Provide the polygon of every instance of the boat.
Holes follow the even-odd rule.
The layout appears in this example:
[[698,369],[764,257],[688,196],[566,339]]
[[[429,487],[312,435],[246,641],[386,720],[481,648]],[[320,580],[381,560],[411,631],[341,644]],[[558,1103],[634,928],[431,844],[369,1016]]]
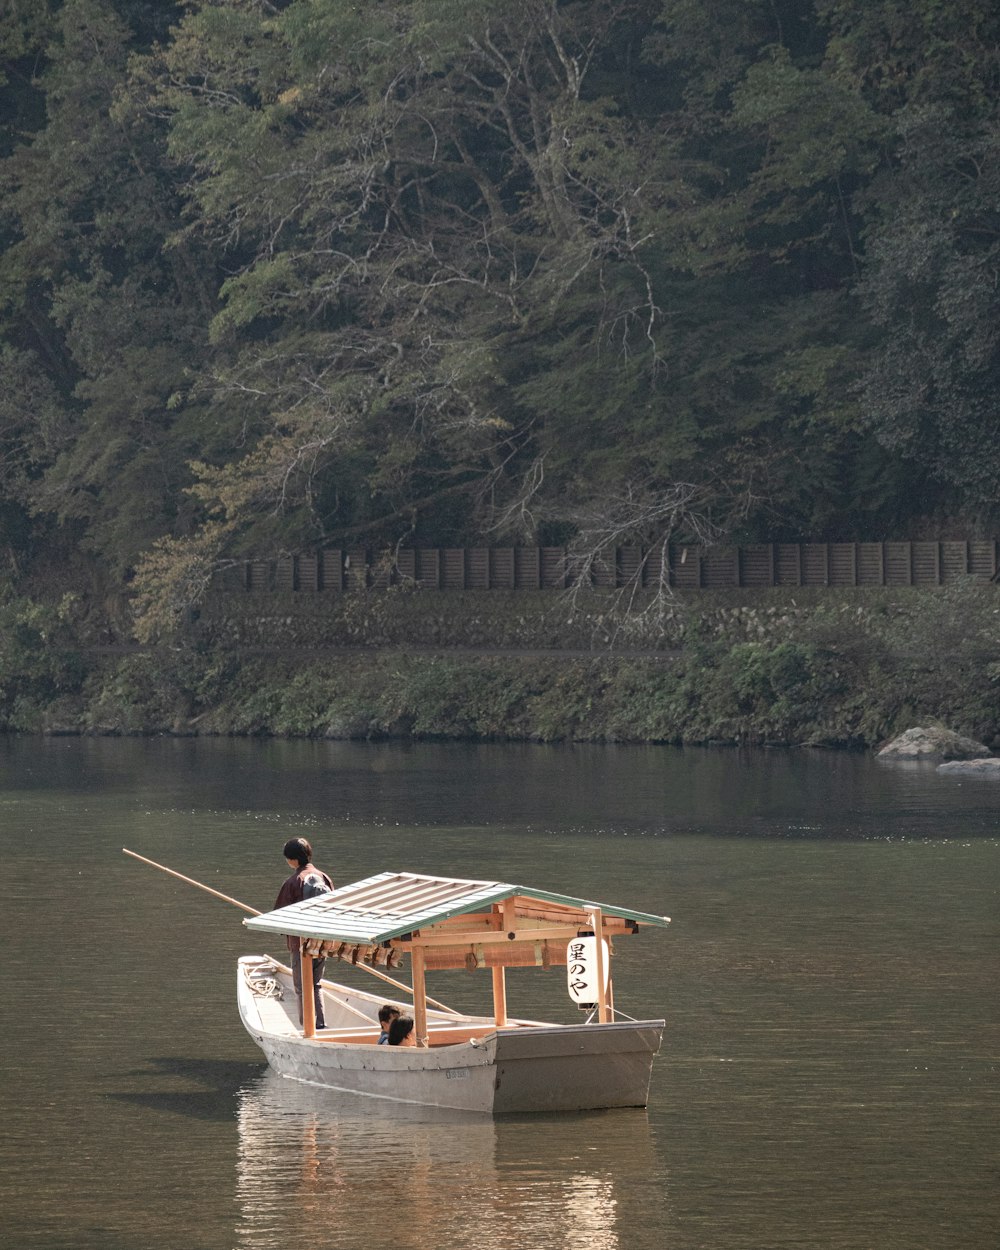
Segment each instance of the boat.
[[[575,1111],[646,1106],[654,1057],[660,1048],[665,1020],[632,1020],[616,1009],[610,967],[615,942],[648,926],[666,927],[669,918],[507,883],[385,872],[300,903],[243,920],[248,930],[270,936],[298,936],[301,940],[303,998],[302,1023],[289,969],[267,954],[247,955],[238,960],[237,999],[242,1022],[274,1071],[285,1077],[336,1090],[398,1102],[484,1114]],[[584,1022],[569,1025],[508,1017],[504,969],[511,967],[555,968],[565,965],[569,997],[590,1013]],[[311,968],[313,958],[337,959],[367,968],[399,988],[410,989],[377,970],[398,967],[406,956],[411,961],[413,1004],[324,979],[321,989],[325,1027],[317,1030]],[[453,1010],[426,995],[427,973],[447,969],[490,972],[493,1012],[476,1016]],[[413,1015],[416,1046],[379,1046],[378,1008],[386,1001]]]

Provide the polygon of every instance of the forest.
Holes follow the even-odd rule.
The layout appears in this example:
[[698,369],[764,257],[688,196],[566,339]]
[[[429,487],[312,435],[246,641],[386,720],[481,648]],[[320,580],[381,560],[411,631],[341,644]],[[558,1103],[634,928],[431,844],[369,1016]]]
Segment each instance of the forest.
[[161,637],[228,563],[331,546],[548,542],[589,550],[672,535],[709,541],[831,541],[996,534],[1000,472],[997,406],[1000,389],[1000,8],[985,0],[187,0],[5,0],[0,18],[0,359],[0,578],[9,594],[43,584],[130,596],[140,638]]

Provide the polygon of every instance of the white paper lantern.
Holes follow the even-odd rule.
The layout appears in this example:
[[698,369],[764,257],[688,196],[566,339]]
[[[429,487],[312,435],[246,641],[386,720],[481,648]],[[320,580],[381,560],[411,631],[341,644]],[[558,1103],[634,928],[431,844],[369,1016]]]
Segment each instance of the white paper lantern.
[[[593,936],[575,938],[569,942],[567,949],[567,986],[570,998],[582,1008],[594,1006],[598,1000],[597,953],[597,938]],[[610,954],[608,942],[602,938],[603,970],[604,990],[606,995],[609,982]]]

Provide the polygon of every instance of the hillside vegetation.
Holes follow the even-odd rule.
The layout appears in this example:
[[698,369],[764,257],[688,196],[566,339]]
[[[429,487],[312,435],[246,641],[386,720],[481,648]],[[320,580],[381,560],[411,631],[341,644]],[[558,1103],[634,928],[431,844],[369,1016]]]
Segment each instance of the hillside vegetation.
[[87,627],[71,600],[49,612],[23,602],[0,608],[0,729],[28,732],[120,734],[222,734],[349,738],[460,738],[570,741],[771,743],[870,748],[913,724],[940,723],[1000,748],[1000,604],[995,587],[969,581],[940,591],[876,590],[701,592],[678,603],[653,634],[614,610],[610,595],[596,594],[570,611],[563,597],[534,593],[360,593],[335,599],[241,596],[211,602],[205,614],[169,646],[129,650],[79,642]]

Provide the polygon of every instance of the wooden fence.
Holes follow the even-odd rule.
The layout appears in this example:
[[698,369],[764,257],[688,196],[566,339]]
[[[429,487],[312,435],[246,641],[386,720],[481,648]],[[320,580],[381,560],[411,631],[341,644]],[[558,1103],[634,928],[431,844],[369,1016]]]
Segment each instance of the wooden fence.
[[970,575],[985,581],[997,579],[997,541],[908,542],[771,544],[703,548],[695,545],[670,545],[667,570],[662,568],[662,548],[621,547],[580,574],[563,547],[404,548],[391,557],[362,548],[332,549],[269,561],[251,561],[225,575],[216,586],[221,590],[339,592],[406,584],[441,590],[527,589],[561,590],[582,578],[595,588],[656,587],[665,583],[679,590],[819,586],[936,586]]

